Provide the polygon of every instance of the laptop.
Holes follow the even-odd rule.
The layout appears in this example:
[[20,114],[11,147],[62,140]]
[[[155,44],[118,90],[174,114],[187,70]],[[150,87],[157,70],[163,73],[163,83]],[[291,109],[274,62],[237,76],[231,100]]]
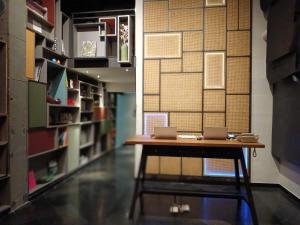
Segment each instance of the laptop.
[[227,138],[227,132],[228,132],[226,127],[204,127],[203,132],[204,139],[209,140],[226,140]]
[[152,137],[158,139],[177,139],[177,128],[175,127],[154,127],[154,133]]

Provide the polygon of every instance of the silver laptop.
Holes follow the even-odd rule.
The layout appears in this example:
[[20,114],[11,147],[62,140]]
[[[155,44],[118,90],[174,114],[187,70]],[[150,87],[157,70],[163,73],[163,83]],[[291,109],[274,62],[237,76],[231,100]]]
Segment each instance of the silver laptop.
[[209,140],[226,140],[227,138],[227,133],[228,131],[226,127],[204,127],[203,132],[204,139]]
[[154,133],[153,138],[162,139],[176,139],[177,137],[177,128],[175,127],[154,127]]

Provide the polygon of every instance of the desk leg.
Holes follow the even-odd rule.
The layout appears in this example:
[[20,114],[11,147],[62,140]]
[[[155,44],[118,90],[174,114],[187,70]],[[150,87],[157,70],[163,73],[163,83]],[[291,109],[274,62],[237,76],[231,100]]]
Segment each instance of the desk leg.
[[234,159],[235,171],[236,185],[236,189],[239,190],[240,190],[240,179],[239,168],[238,159],[236,159],[238,158]]
[[[141,181],[142,191],[144,188],[144,184],[146,176],[147,159],[147,156],[149,155],[145,154],[144,159],[144,161],[142,165],[142,177]],[[144,200],[142,192],[141,192],[139,196],[140,202],[140,213],[143,214],[144,212]]]
[[136,201],[139,196],[140,190],[139,191],[140,187],[141,178],[143,171],[143,170],[145,167],[146,155],[143,150],[141,160],[138,172],[138,175],[135,181],[135,186],[133,195],[131,203],[131,205],[129,213],[129,219],[133,219],[135,209]]
[[255,207],[252,193],[250,185],[249,177],[248,175],[246,166],[244,156],[242,149],[240,152],[240,156],[241,166],[242,168],[245,185],[247,195],[248,205],[249,205],[252,217],[252,220],[254,225],[258,225],[258,220]]

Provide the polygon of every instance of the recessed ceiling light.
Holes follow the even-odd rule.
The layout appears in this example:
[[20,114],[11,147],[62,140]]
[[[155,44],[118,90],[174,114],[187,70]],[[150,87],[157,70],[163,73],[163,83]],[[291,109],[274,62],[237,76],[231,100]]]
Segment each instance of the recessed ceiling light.
[[90,73],[89,72],[87,69],[86,73]]
[[99,80],[101,76],[99,75],[97,77]]
[[124,70],[127,72],[130,70],[128,69]]

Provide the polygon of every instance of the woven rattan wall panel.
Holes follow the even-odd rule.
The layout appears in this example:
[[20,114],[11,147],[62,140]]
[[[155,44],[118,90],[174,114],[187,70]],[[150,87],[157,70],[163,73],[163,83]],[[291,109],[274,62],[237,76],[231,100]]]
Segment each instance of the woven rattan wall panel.
[[225,87],[225,56],[224,52],[208,52],[206,53],[205,54],[205,63],[204,88],[207,89],[224,89]]
[[144,93],[147,94],[159,94],[159,84],[160,74],[159,61],[157,60],[145,60],[144,63]]
[[159,174],[159,157],[154,156],[150,156],[147,158],[146,173],[151,174]]
[[226,102],[227,100],[226,109],[226,125],[228,128],[229,132],[249,132],[249,96],[247,95],[227,95],[227,97]]
[[205,5],[208,7],[218,6],[222,6],[226,4],[226,1],[224,0],[205,0]]
[[250,29],[250,17],[251,19],[250,12],[250,0],[239,0],[239,29]]
[[187,52],[183,53],[183,72],[202,72],[203,70],[203,52]]
[[180,58],[182,54],[182,40],[181,33],[156,33],[154,34],[145,34],[144,47],[144,57],[147,58]]
[[144,31],[147,32],[161,32],[168,31],[168,1],[145,1],[144,6]]
[[233,172],[234,170],[234,162],[233,160],[219,159],[206,159],[205,161],[206,165],[206,169],[210,171],[214,171],[225,174],[229,174]]
[[239,1],[237,0],[227,0],[227,29],[230,30],[236,30],[238,29],[239,19],[239,11],[238,13],[239,7]]
[[161,75],[161,95],[160,93],[161,101],[161,111],[190,111],[188,112],[194,111],[199,112],[202,108],[202,74],[198,73],[185,73],[181,74],[165,74]]
[[225,127],[225,113],[204,113],[203,118],[204,116],[203,120],[204,122],[203,127]]
[[249,56],[250,54],[250,31],[229,31],[227,34],[227,56]]
[[216,7],[214,8],[206,8],[205,11],[205,17],[204,19],[205,23],[204,28],[205,26],[204,33],[204,49],[207,50],[225,50],[226,48],[226,8],[224,7]]
[[[180,134],[200,134],[204,127],[228,127],[230,132],[250,132],[251,57],[251,0],[144,0],[144,99],[143,104],[145,116],[152,112],[144,125],[144,130],[151,133],[154,126],[176,126]],[[207,170],[227,173],[232,172],[232,163],[225,160],[207,160],[203,166],[201,159],[181,158],[165,158],[151,157],[147,166],[147,173],[158,174],[201,176],[204,172],[211,175]],[[202,172],[202,167],[206,169]]]
[[182,72],[182,60],[180,59],[165,59],[161,60],[161,72]]
[[202,131],[202,114],[200,113],[172,113],[171,111],[170,116],[170,126],[175,127],[177,127],[177,130],[180,131],[198,132]]
[[149,112],[158,112],[159,110],[159,96],[157,95],[145,95],[144,98],[144,111]]
[[198,30],[202,30],[203,28],[203,16],[202,18],[203,12],[203,8],[196,8],[192,9],[182,9],[170,10],[169,13],[169,30],[172,31],[185,31]]
[[190,32],[184,32],[183,35],[183,51],[202,51],[203,49],[203,32],[201,31],[194,31]]
[[203,94],[204,94],[204,112],[225,112],[225,91],[221,90],[205,90]]
[[249,94],[250,90],[250,58],[246,57],[234,57],[232,58],[228,58],[227,61],[227,93],[230,94]]
[[202,168],[203,168],[202,164],[203,160],[202,159],[194,158],[182,158],[182,175],[193,176],[201,176],[203,173]]
[[160,157],[160,174],[171,175],[177,175],[181,173],[181,158],[173,157]]
[[203,0],[169,0],[169,8],[172,9],[190,8],[195,8],[204,6],[203,5]]

